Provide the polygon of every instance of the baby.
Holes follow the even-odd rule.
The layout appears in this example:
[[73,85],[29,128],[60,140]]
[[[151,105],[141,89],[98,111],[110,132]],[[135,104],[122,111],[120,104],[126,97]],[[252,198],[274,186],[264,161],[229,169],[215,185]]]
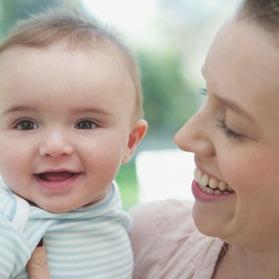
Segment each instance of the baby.
[[0,191],[0,278],[27,278],[25,266],[33,251],[43,236],[47,255],[51,278],[100,278],[104,279],[131,278],[133,263],[132,253],[127,234],[131,220],[121,208],[121,202],[117,186],[113,181],[121,164],[128,162],[147,129],[147,122],[143,119],[141,90],[136,62],[128,50],[113,33],[103,28],[83,13],[75,10],[57,9],[31,17],[17,25],[10,35],[0,46],[0,172],[2,177]]

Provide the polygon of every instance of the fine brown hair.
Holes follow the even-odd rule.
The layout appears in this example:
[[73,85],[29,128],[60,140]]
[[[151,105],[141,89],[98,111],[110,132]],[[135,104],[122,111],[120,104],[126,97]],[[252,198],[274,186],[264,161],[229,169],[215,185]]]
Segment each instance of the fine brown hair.
[[244,1],[241,8],[241,13],[243,16],[247,16],[255,21],[263,27],[268,30],[273,32],[275,31],[279,32],[279,0],[244,0]]
[[104,26],[91,16],[81,9],[77,8],[58,7],[53,9],[46,10],[45,12],[32,15],[27,19],[19,21],[10,31],[6,39],[0,43],[0,54],[11,48],[20,47],[43,49],[62,42],[70,49],[77,49],[88,48],[93,50],[105,48],[112,49],[118,52],[129,70],[135,90],[135,113],[136,119],[143,117],[143,100],[140,77],[139,67],[133,54],[130,50],[120,39],[116,33]]

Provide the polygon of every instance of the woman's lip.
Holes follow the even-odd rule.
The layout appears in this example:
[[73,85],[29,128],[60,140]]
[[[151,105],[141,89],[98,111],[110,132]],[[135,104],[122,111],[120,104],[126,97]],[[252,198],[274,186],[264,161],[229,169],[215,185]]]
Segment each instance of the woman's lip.
[[221,201],[234,195],[234,192],[224,194],[220,195],[209,194],[203,191],[195,180],[193,180],[192,185],[192,193],[196,200],[203,202],[208,202]]

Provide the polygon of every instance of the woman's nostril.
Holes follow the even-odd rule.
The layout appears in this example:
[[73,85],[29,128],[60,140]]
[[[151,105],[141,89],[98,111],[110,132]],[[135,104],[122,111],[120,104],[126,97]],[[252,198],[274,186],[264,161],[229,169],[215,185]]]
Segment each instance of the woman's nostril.
[[185,151],[195,153],[201,156],[213,156],[215,152],[214,151],[214,146],[210,136],[210,129],[206,125],[202,125],[201,119],[197,119],[198,115],[196,115],[187,122],[184,125],[177,133],[174,138],[175,144],[181,149]]

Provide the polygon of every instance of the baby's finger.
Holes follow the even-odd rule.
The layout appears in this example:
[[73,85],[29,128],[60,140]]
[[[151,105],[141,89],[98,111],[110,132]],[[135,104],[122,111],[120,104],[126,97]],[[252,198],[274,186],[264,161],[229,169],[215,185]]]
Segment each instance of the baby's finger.
[[27,265],[27,271],[30,279],[50,279],[50,276],[48,268],[47,258],[46,253],[41,241],[37,248],[34,251]]

